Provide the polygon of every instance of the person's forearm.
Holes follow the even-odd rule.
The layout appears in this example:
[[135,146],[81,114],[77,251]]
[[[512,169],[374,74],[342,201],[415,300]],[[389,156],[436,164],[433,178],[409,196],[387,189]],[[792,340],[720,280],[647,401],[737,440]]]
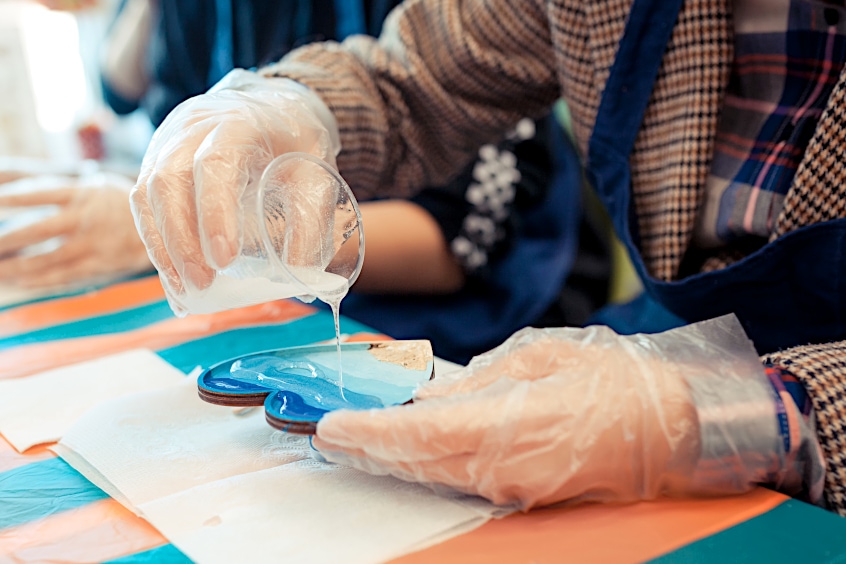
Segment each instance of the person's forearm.
[[522,117],[541,115],[560,94],[553,66],[554,58],[545,11],[539,2],[512,3],[505,0],[488,1],[412,0],[403,4],[388,18],[380,41],[356,36],[340,46],[320,43],[297,50],[275,65],[262,69],[264,74],[290,77],[309,86],[322,97],[338,119],[342,149],[338,162],[340,171],[362,200],[373,194],[405,196],[427,185],[436,186],[445,182],[485,142],[497,140]]
[[352,290],[359,293],[422,294],[442,294],[456,292],[464,285],[464,273],[450,252],[439,225],[429,213],[414,203],[398,200],[363,203],[360,207],[362,215],[366,242],[365,258],[361,273]]

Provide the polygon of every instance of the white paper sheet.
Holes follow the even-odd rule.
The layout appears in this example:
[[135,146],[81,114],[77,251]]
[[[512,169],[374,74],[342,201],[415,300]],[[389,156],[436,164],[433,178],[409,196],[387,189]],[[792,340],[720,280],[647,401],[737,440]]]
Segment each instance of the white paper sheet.
[[457,534],[484,523],[490,515],[433,494],[428,488],[387,477],[375,477],[346,467],[324,464],[310,459],[203,485],[141,506],[142,513],[174,544],[194,560],[201,563],[230,562],[284,562],[288,563],[343,562],[348,564],[381,562],[442,539],[446,533]]
[[445,498],[422,486],[405,483],[389,477],[374,477],[348,468],[314,461],[306,438],[276,431],[266,424],[262,408],[239,416],[235,408],[210,405],[197,398],[196,383],[190,380],[181,386],[129,396],[102,404],[86,413],[55,448],[73,467],[151,523],[188,556],[199,563],[236,562],[381,562],[481,525],[499,510],[475,498]]
[[0,381],[0,432],[15,448],[21,452],[37,444],[57,441],[87,410],[104,401],[137,392],[159,389],[186,381],[185,374],[149,350],[137,349],[72,365],[17,379]]
[[60,445],[74,452],[103,476],[135,507],[141,504],[210,482],[267,468],[309,457],[307,440],[302,437],[277,432],[265,422],[263,408],[256,408],[243,415],[241,410],[207,403],[198,398],[196,379],[189,377],[181,384],[167,389],[131,395],[101,404],[89,411],[64,435]]

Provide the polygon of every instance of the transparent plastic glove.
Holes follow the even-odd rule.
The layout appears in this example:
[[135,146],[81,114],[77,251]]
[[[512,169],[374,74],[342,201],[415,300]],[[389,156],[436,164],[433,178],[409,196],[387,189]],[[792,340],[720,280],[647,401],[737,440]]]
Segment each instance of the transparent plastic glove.
[[606,328],[521,330],[498,348],[474,359],[466,369],[430,382],[418,391],[414,404],[379,410],[330,412],[319,422],[313,444],[326,459],[368,471],[479,495],[496,503],[527,508],[569,500],[615,502],[651,499],[661,495],[711,495],[744,492],[760,482],[776,483],[789,473],[778,431],[770,386],[753,348],[732,316],[655,335],[618,336]]
[[[234,70],[207,93],[185,101],[173,111],[155,133],[143,161],[140,177],[131,195],[131,203],[138,231],[170,297],[178,296],[184,292],[195,293],[209,287],[216,275],[216,270],[225,268],[240,254],[246,214],[255,214],[256,200],[254,186],[267,166],[275,157],[292,152],[310,153],[334,166],[339,147],[337,126],[330,112],[318,97],[301,84],[286,79],[264,78],[245,70]],[[312,239],[312,244],[304,243],[304,248],[318,247],[321,243]],[[301,240],[310,241],[304,229]],[[172,298],[171,305],[181,300]]]
[[7,282],[26,287],[47,287],[87,282],[137,273],[151,268],[145,249],[136,232],[127,199],[133,184],[127,177],[107,174],[96,174],[80,178],[49,176],[32,177],[0,185],[0,205],[8,214],[0,229],[0,282]]

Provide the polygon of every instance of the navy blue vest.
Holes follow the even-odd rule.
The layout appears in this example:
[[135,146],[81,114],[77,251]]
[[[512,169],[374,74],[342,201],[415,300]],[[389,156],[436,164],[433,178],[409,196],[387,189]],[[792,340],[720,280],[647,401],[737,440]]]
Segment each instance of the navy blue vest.
[[[659,281],[650,276],[635,244],[637,227],[632,220],[629,158],[668,42],[684,0],[635,0],[600,105],[595,128],[589,143],[587,166],[588,178],[611,215],[616,232],[624,244],[645,287],[648,300],[641,300],[639,314],[629,317],[606,315],[602,319],[611,325],[624,320],[627,331],[657,331],[684,322],[693,322],[734,312],[761,354],[802,344],[827,342],[846,338],[846,219],[808,226],[785,235],[724,270],[697,274],[674,282]],[[667,316],[661,307],[675,315]]]

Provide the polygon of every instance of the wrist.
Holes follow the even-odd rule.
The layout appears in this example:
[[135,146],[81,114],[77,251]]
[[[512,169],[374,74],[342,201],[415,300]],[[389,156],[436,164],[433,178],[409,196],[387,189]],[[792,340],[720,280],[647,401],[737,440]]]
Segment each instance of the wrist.
[[809,417],[804,417],[781,382],[780,372],[769,368],[755,374],[699,377],[692,375],[686,376],[699,424],[700,453],[690,480],[685,489],[691,493],[718,495],[745,492],[756,484],[767,485],[785,494],[821,504],[824,473],[824,461]]
[[777,424],[786,455],[786,468],[781,481],[772,484],[775,489],[815,504],[822,505],[825,471],[825,460],[816,437],[811,402],[803,386],[790,371],[782,367],[767,363],[765,367],[765,372],[771,385],[776,412]]
[[336,119],[330,109],[318,95],[304,84],[288,78],[265,75],[243,69],[234,69],[228,73],[207,92],[212,93],[227,90],[239,91],[247,93],[252,92],[276,93],[289,100],[293,100],[305,106],[319,121],[328,132],[334,156],[338,155],[341,147],[339,130]]
[[784,466],[784,447],[777,425],[776,411],[769,384],[762,371],[745,377],[732,374],[716,376],[712,374],[705,375],[687,374],[685,378],[690,390],[691,400],[696,410],[699,426],[700,453],[688,486],[690,492],[715,495],[741,493],[750,489],[756,484],[769,482]]

